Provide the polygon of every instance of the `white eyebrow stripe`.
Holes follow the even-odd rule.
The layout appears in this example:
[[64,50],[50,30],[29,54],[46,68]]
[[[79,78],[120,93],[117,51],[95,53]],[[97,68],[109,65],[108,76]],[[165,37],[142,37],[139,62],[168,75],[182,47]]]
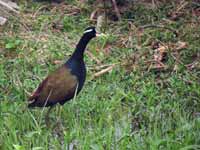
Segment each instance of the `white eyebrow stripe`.
[[93,29],[89,29],[85,31],[83,32],[86,33],[93,31]]

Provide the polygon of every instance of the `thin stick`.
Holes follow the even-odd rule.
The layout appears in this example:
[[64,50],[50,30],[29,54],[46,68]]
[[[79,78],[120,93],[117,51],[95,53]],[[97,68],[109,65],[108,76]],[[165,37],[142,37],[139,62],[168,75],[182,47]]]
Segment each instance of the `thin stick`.
[[113,69],[116,65],[117,64],[114,64],[110,66],[94,74],[92,78],[93,80],[93,78],[101,76],[101,75],[106,73],[107,72],[108,72]]
[[55,106],[50,106],[50,107],[47,112],[45,116],[45,123],[48,129],[50,127],[49,118],[49,114],[54,107]]
[[101,64],[101,61],[94,56],[91,52],[87,51],[86,50],[86,54],[93,60],[96,61],[97,64]]
[[120,12],[117,6],[116,0],[112,0],[112,3],[115,10],[117,16],[119,20],[120,21],[121,21],[121,17]]
[[32,16],[33,18],[37,18],[36,17],[40,10],[45,9],[43,8],[47,8],[47,6],[41,6],[41,8],[40,6]]
[[189,3],[187,2],[184,3],[183,1],[183,4],[179,5],[181,6],[175,11],[178,12],[182,9],[186,7],[185,6]]
[[106,0],[103,0],[104,5],[103,3],[104,7],[104,14],[105,18],[104,16],[105,22],[104,20],[105,24],[103,32],[104,31],[105,32],[107,28],[108,24],[108,10],[106,6]]
[[95,66],[92,68],[90,69],[95,70],[99,70],[103,68],[108,67],[114,65],[121,64],[119,63],[115,63],[113,64],[104,64],[99,66]]
[[0,0],[0,4],[7,8],[8,9],[18,14],[20,13],[14,9],[12,8],[14,7],[9,6],[7,3]]
[[178,34],[177,31],[173,29],[162,25],[158,25],[150,24],[151,25],[146,25],[139,27],[143,29],[148,28],[161,28],[166,29],[174,33],[176,36],[177,38]]
[[[49,97],[50,97],[52,93],[52,89],[51,89],[47,98],[43,107],[40,118],[40,122],[41,124],[41,119],[46,105],[49,99]],[[48,117],[48,112],[46,116],[45,118]]]
[[90,16],[90,20],[94,20],[95,17],[99,9],[98,8],[96,9],[92,12]]

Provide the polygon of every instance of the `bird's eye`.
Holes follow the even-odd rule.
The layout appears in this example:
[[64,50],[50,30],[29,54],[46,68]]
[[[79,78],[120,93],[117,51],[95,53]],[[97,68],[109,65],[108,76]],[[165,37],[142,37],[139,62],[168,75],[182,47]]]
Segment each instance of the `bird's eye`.
[[84,33],[92,32],[94,30],[92,29],[87,29],[89,30],[85,30]]

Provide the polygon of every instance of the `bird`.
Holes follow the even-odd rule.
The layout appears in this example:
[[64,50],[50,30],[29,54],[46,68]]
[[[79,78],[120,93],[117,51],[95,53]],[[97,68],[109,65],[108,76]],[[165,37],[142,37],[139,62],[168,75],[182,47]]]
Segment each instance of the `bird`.
[[97,32],[94,26],[92,26],[85,29],[82,36],[79,41],[74,51],[71,56],[64,64],[59,67],[53,72],[51,73],[40,83],[38,87],[28,99],[28,106],[29,108],[36,107],[49,107],[49,109],[46,116],[46,120],[48,120],[48,115],[51,109],[52,108],[57,104],[63,105],[68,101],[74,97],[74,96],[79,94],[79,93],[83,87],[86,77],[86,67],[84,61],[84,52],[86,48],[87,45],[91,39],[101,35],[101,34]]

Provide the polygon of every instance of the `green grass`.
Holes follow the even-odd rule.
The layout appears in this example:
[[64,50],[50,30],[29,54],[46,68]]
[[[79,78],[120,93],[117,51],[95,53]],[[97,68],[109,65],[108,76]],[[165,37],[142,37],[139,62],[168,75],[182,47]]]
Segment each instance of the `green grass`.
[[[34,18],[30,17],[44,4],[20,3],[22,14],[27,15],[20,20],[27,26],[28,30],[24,28],[24,25],[14,18],[10,18],[2,33],[0,45],[0,88],[0,150],[50,150],[70,149],[86,150],[90,149],[95,150],[100,150],[104,149],[109,150],[158,150],[194,150],[200,149],[200,65],[199,58],[200,52],[199,31],[199,27],[197,23],[190,23],[197,20],[195,15],[190,13],[194,5],[188,4],[187,9],[182,10],[185,16],[180,17],[178,21],[167,22],[168,16],[168,11],[176,9],[178,4],[172,3],[168,3],[164,5],[159,5],[157,9],[152,10],[140,4],[136,4],[123,14],[124,22],[109,22],[106,31],[110,36],[106,38],[96,39],[89,44],[88,49],[104,64],[132,62],[125,65],[118,65],[111,71],[97,78],[92,79],[92,75],[96,72],[92,69],[99,65],[87,55],[85,55],[85,61],[88,67],[88,73],[85,85],[81,93],[74,100],[70,101],[64,105],[59,116],[58,106],[54,108],[51,114],[53,129],[46,127],[44,117],[47,109],[27,109],[27,96],[33,91],[45,76],[60,65],[53,62],[57,60],[65,61],[70,56],[84,29],[93,23],[89,20],[89,16],[92,11],[92,5],[76,5],[78,1],[67,2],[75,7],[79,6],[82,12],[75,15],[63,17],[59,8],[55,11],[41,9]],[[187,43],[187,47],[175,53],[170,49],[168,53],[168,57],[165,63],[169,68],[163,71],[157,71],[150,68],[145,62],[153,58],[153,51],[151,44],[155,41],[166,44],[175,43],[182,41]],[[161,24],[178,31],[179,36],[175,37],[170,31],[160,28],[149,28],[145,29],[141,32],[138,27],[152,23]],[[61,30],[56,30],[52,28],[53,21],[63,26]],[[196,61],[195,67],[191,70],[184,66]],[[105,47],[111,45],[108,55],[105,51]],[[127,19],[133,19],[131,23],[132,27],[128,23]],[[66,5],[65,12],[66,14],[69,10]],[[180,60],[178,61],[174,59],[174,55]],[[57,120],[62,122],[56,124]]]

